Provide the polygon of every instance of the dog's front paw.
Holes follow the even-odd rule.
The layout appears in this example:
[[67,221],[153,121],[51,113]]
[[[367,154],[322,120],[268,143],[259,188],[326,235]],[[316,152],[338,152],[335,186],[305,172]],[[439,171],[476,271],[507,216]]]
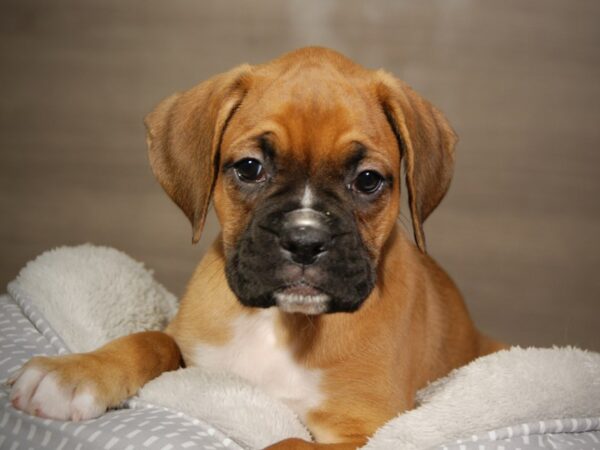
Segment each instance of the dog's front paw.
[[10,401],[15,408],[36,416],[55,419],[79,421],[98,417],[110,406],[113,395],[105,389],[110,380],[102,379],[105,368],[100,367],[101,363],[93,355],[87,354],[56,357],[35,357],[23,366],[8,382],[13,387],[10,396]]

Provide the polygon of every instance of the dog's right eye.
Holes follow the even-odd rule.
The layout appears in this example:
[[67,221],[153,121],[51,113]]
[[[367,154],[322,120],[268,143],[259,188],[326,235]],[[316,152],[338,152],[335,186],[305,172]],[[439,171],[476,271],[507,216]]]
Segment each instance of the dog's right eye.
[[355,190],[364,194],[372,194],[378,191],[382,187],[383,183],[383,179],[382,175],[375,171],[371,170],[365,170],[359,174],[354,182],[353,186]]
[[265,171],[262,164],[258,160],[251,158],[244,158],[236,163],[234,166],[235,173],[239,180],[248,183],[255,183],[262,182],[266,180],[266,176]]

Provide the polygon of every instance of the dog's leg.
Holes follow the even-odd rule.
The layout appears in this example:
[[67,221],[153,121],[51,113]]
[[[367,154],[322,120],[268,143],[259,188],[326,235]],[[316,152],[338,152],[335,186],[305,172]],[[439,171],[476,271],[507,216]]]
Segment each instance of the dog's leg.
[[361,447],[367,443],[367,437],[359,440],[355,440],[351,442],[328,444],[309,442],[296,438],[290,438],[279,442],[268,447],[264,450],[354,450]]
[[181,357],[179,349],[173,338],[163,332],[149,331],[126,336],[113,341],[93,352],[55,357],[35,357],[23,366],[18,373],[8,381],[12,386],[10,399],[13,406],[30,414],[48,418],[77,421],[93,418],[102,414],[107,408],[117,406],[125,399],[135,394],[141,386],[166,371],[177,369],[180,364]]

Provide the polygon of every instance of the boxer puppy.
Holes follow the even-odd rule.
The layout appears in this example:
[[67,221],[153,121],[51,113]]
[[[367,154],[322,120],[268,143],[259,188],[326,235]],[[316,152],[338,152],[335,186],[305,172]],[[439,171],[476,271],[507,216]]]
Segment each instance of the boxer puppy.
[[[164,100],[146,119],[150,161],[158,181],[191,221],[194,242],[199,240],[211,198],[223,230],[195,271],[174,320],[164,332],[143,332],[118,339],[91,353],[30,360],[13,380],[12,403],[16,408],[44,417],[71,420],[90,419],[115,406],[162,372],[192,365],[229,370],[258,385],[291,407],[309,428],[317,443],[291,439],[273,445],[275,449],[309,448],[348,449],[361,446],[376,429],[394,416],[413,407],[417,390],[456,367],[502,347],[477,332],[457,289],[446,273],[426,254],[423,223],[442,200],[451,181],[456,135],[440,111],[387,72],[367,70],[332,50],[306,47],[262,65],[238,67]],[[402,159],[416,247],[398,226]]]

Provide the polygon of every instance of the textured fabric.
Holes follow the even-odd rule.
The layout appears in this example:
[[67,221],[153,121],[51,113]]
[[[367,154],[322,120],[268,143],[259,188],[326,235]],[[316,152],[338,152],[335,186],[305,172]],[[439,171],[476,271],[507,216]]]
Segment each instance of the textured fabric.
[[73,247],[61,247],[45,252],[27,264],[8,287],[9,294],[16,299],[23,298],[38,310],[48,323],[55,327],[64,340],[65,347],[74,352],[84,352],[93,350],[118,337],[140,331],[164,328],[176,312],[178,304],[175,297],[153,278],[152,272],[126,254],[113,248],[86,244]]
[[[25,414],[13,408],[8,401],[9,389],[4,382],[25,362],[35,355],[57,355],[67,352],[61,340],[31,305],[24,305],[28,316],[10,296],[0,296],[0,381],[0,449],[15,449],[42,448],[67,450],[82,449],[133,449],[146,448],[170,450],[191,448],[210,449],[238,449],[242,448],[221,432],[201,421],[190,417],[180,412],[175,412],[136,400],[124,409],[112,410],[97,419],[83,422],[67,422],[43,419]],[[27,317],[34,318],[33,324]]]
[[526,450],[539,449],[570,450],[579,449],[600,450],[600,418],[586,418],[582,419],[571,419],[543,421],[503,428],[472,436],[467,439],[458,440],[454,443],[440,446],[435,450],[515,450],[519,449]]
[[487,431],[517,424],[535,422],[540,420],[600,417],[600,354],[573,348],[514,348],[478,358],[467,365],[454,370],[447,376],[432,383],[417,394],[419,406],[393,419],[381,427],[369,441],[365,449],[392,450],[399,448],[406,450],[430,448]]

